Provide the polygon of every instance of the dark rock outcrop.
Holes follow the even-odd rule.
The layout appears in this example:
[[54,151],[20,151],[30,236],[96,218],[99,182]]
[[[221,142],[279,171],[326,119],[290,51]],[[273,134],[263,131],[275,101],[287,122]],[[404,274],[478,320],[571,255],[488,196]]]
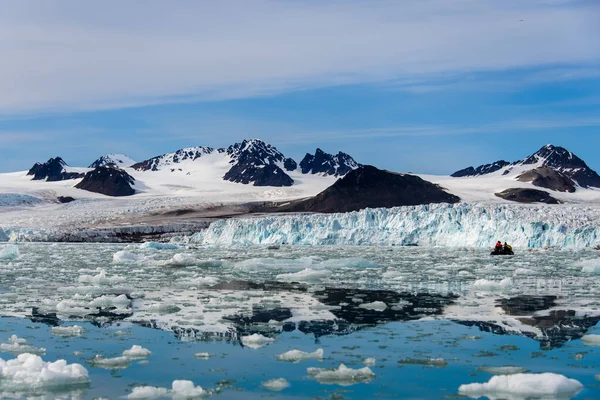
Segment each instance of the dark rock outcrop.
[[273,186],[278,187],[287,186],[291,186],[294,182],[292,178],[276,165],[272,164],[256,166],[252,164],[236,164],[224,175],[223,179],[233,182],[247,184],[252,183],[256,186]]
[[59,181],[73,179],[77,179],[83,177],[82,173],[68,172],[66,170],[67,164],[61,157],[50,158],[46,163],[36,163],[27,173],[28,176],[33,176],[32,180]]
[[300,163],[300,167],[303,174],[320,174],[338,176],[343,176],[360,166],[350,155],[340,152],[336,155],[329,154],[324,152],[318,147],[314,155],[307,153]]
[[568,192],[572,193],[576,191],[575,185],[571,179],[560,172],[548,167],[540,167],[525,172],[519,175],[516,179],[522,182],[530,182],[535,186],[562,192]]
[[109,196],[129,196],[135,194],[135,190],[131,187],[135,183],[135,179],[123,170],[111,167],[110,165],[105,167],[99,167],[85,174],[84,178],[80,183],[75,186],[76,188],[102,194]]
[[[176,151],[176,152],[164,154],[160,156],[154,157],[144,161],[133,164],[131,167],[140,171],[156,171],[160,169],[160,167],[169,167],[180,162],[188,160],[194,161],[204,155],[213,153],[216,150],[210,147],[198,146],[199,147],[181,149]],[[222,153],[224,151],[218,150]]]
[[511,188],[495,194],[496,196],[502,198],[506,200],[518,202],[523,203],[537,203],[537,202],[549,204],[559,204],[560,202],[545,191],[535,189],[521,188]]
[[58,196],[57,199],[61,204],[64,204],[69,203],[74,201],[76,200],[72,197],[68,196]]
[[111,166],[121,168],[129,167],[135,163],[130,159],[126,156],[122,154],[109,154],[101,157],[94,161],[88,168],[94,168],[106,166]]
[[292,212],[320,212],[327,213],[356,211],[367,208],[389,207],[437,203],[455,203],[461,200],[458,197],[448,193],[438,186],[413,175],[393,173],[388,171],[380,170],[372,166],[362,166],[347,174],[344,178],[339,179],[336,183],[315,197],[290,203],[283,206],[275,207],[269,211]]
[[483,175],[495,172],[511,164],[509,162],[502,160],[489,164],[479,166],[479,167],[475,168],[471,166],[467,168],[460,170],[456,172],[451,175],[453,177],[459,177],[476,176]]

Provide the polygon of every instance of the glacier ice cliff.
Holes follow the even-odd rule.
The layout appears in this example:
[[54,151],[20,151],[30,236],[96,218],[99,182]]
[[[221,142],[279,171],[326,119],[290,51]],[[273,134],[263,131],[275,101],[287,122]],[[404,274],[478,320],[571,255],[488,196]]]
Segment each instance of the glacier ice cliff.
[[600,244],[600,208],[591,206],[567,205],[550,206],[542,205],[476,204],[461,203],[455,205],[443,204],[375,209],[339,214],[304,214],[271,216],[256,218],[236,218],[214,222],[206,229],[189,237],[191,242],[213,245],[236,246],[267,244],[323,245],[398,245],[488,247],[492,246],[497,240],[506,241],[517,247],[539,248],[544,247],[582,248]]

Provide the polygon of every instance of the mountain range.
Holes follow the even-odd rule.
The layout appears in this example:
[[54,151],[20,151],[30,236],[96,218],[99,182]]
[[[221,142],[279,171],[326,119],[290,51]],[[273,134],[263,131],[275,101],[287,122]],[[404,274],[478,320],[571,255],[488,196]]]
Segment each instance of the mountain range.
[[[191,194],[215,196],[219,193],[228,194],[247,202],[254,197],[274,196],[273,201],[289,199],[293,202],[276,211],[344,212],[369,207],[385,207],[442,202],[489,200],[502,198],[507,201],[548,203],[553,204],[583,198],[599,198],[595,188],[600,188],[600,176],[581,159],[565,148],[548,144],[529,156],[514,162],[502,160],[476,167],[470,167],[457,171],[449,177],[399,174],[359,164],[345,152],[327,153],[318,147],[313,154],[307,153],[300,162],[286,156],[275,147],[258,139],[250,139],[222,148],[201,146],[182,149],[137,162],[122,154],[108,154],[97,159],[86,168],[72,168],[60,157],[53,158],[44,163],[37,163],[26,173],[29,180],[50,182],[75,181],[69,187],[110,196],[129,196],[135,194]],[[77,198],[77,192],[70,191],[59,195]],[[262,192],[250,191],[244,187],[266,188]],[[269,192],[268,188],[290,188],[280,192]]]

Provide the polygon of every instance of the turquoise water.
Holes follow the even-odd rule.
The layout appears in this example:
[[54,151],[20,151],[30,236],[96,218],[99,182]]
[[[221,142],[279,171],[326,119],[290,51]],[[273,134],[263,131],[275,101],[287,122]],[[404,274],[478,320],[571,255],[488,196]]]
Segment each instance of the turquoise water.
[[[396,398],[457,398],[459,385],[487,381],[494,375],[484,371],[488,367],[515,366],[533,373],[554,372],[579,381],[585,386],[575,399],[600,398],[600,348],[582,343],[581,336],[600,333],[600,278],[591,272],[600,264],[598,251],[537,251],[501,259],[488,256],[487,251],[408,248],[290,247],[275,251],[262,248],[182,248],[155,250],[134,245],[18,244],[18,254],[0,261],[0,344],[6,343],[12,334],[25,339],[33,346],[46,348],[43,360],[83,364],[90,374],[88,386],[50,391],[23,387],[17,397],[42,394],[48,398],[124,398],[137,386],[171,387],[173,380],[189,380],[212,392],[212,397],[228,399],[279,398],[357,399]],[[366,358],[376,360],[369,367],[375,376],[363,382],[327,382],[311,377],[306,368],[364,368]],[[135,360],[123,369],[105,369],[88,363],[94,356],[117,357],[136,344],[153,352],[146,360]],[[276,356],[294,349],[310,353],[323,348],[323,360],[311,359],[294,363],[279,361]],[[86,329],[81,336],[62,337],[51,334],[51,327],[76,324]],[[259,333],[275,341],[255,349],[244,345],[242,338]],[[285,378],[290,386],[277,392],[261,386],[264,381]],[[5,380],[0,379],[0,397],[8,397]],[[0,359],[12,359],[16,355],[0,352]],[[208,359],[194,357],[195,353],[211,353]]]
[[[492,375],[477,369],[484,366],[520,366],[532,372],[556,372],[578,380],[586,387],[576,398],[596,398],[600,393],[600,382],[594,378],[600,369],[600,355],[596,348],[584,346],[580,340],[569,342],[560,348],[541,350],[538,341],[520,336],[496,335],[447,321],[394,322],[360,330],[348,335],[329,335],[318,338],[296,331],[279,334],[273,344],[256,349],[242,347],[239,342],[186,342],[175,339],[172,333],[138,326],[115,326],[100,328],[89,323],[80,324],[88,331],[79,337],[60,338],[51,334],[49,326],[17,318],[2,318],[0,340],[5,341],[12,333],[25,338],[34,345],[48,348],[44,360],[64,359],[85,365],[90,374],[90,386],[75,393],[85,398],[127,396],[133,386],[146,385],[169,387],[174,379],[190,380],[206,389],[216,391],[213,396],[230,399],[273,398],[334,398],[365,399],[386,397],[401,398],[430,398],[453,397],[462,383],[486,382]],[[351,368],[363,368],[362,360],[369,357],[377,360],[371,368],[376,375],[371,382],[345,386],[321,384],[308,376],[307,367],[336,368],[342,363]],[[147,364],[135,361],[126,369],[108,370],[88,365],[86,361],[98,353],[107,357],[118,356],[136,343],[152,351]],[[311,352],[318,348],[324,349],[324,361],[310,360],[293,363],[279,361],[274,357],[291,349],[298,349]],[[284,377],[291,385],[282,391],[272,392],[260,386],[262,381]],[[408,363],[442,357],[448,365],[434,366]],[[194,353],[207,352],[215,355],[208,359],[195,358]],[[117,331],[126,331],[127,335],[115,336]],[[13,358],[4,352],[1,357]],[[594,328],[592,332],[600,333],[600,329]]]

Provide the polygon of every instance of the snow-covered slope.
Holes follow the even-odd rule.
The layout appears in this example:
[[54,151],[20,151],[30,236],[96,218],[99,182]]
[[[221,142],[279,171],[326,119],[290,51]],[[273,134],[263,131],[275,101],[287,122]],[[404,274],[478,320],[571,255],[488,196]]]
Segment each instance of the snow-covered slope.
[[556,246],[567,248],[582,248],[600,244],[600,207],[561,206],[483,205],[460,203],[456,205],[443,204],[382,209],[371,209],[343,214],[272,216],[260,218],[233,219],[217,221],[206,230],[193,236],[191,240],[198,243],[220,245],[291,244],[334,245],[403,245],[487,247],[499,240],[507,241],[517,247],[533,247]]
[[108,154],[101,157],[92,163],[92,164],[88,167],[92,169],[109,165],[114,165],[120,168],[130,167],[137,162],[127,156],[123,154]]

